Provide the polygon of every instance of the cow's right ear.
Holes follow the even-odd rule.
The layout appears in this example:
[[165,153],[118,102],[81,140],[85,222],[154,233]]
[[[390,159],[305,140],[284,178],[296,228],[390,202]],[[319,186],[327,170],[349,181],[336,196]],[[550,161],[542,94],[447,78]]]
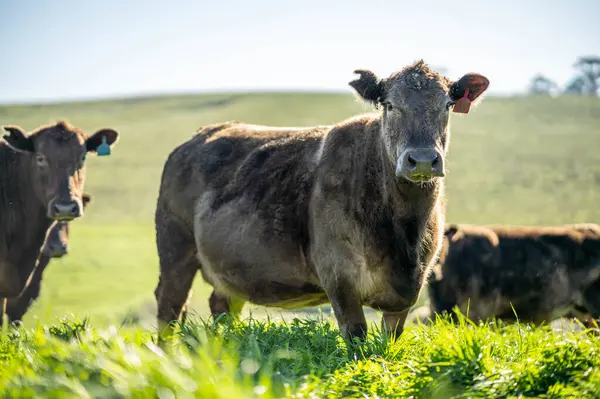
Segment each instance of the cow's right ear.
[[20,127],[16,126],[3,126],[3,129],[9,133],[3,136],[3,138],[7,144],[16,151],[23,152],[35,152],[33,141]]
[[348,83],[362,98],[362,99],[376,106],[378,105],[384,96],[384,82],[380,79],[370,70],[355,70],[354,73],[359,74],[361,77]]

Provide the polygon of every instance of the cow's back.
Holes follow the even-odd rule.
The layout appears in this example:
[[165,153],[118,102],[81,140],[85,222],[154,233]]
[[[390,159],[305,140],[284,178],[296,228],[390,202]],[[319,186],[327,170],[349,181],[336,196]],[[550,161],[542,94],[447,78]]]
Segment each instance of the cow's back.
[[314,166],[315,155],[318,150],[321,139],[329,128],[324,126],[304,129],[300,128],[275,128],[231,122],[206,126],[199,130],[191,139],[177,147],[170,155],[165,165],[160,192],[159,206],[167,204],[172,212],[180,212],[183,219],[191,221],[199,198],[210,192],[210,207],[216,209],[230,201],[242,198],[252,211],[271,212],[277,206],[293,207],[308,200]]

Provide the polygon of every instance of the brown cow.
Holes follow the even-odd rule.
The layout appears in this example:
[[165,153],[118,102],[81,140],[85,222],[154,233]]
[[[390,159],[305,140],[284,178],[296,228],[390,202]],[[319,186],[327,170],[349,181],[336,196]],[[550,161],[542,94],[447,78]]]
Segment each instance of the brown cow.
[[158,307],[158,320],[161,339],[172,334],[172,320],[180,320],[197,270],[215,290],[209,302],[213,314],[239,312],[244,302],[291,309],[331,302],[344,338],[364,337],[367,330],[362,305],[383,310],[383,327],[399,335],[408,310],[419,294],[426,271],[441,246],[444,222],[444,164],[450,138],[449,119],[451,110],[466,113],[470,102],[476,100],[488,87],[489,81],[479,74],[467,74],[454,83],[435,72],[420,60],[385,79],[379,79],[370,71],[359,70],[360,78],[349,83],[367,101],[383,108],[383,112],[348,119],[335,125],[300,128],[281,128],[232,122],[220,123],[204,127],[192,138],[175,149],[165,163],[155,217],[157,246],[160,260],[160,279],[155,291]]
[[25,288],[47,234],[49,228],[55,219],[68,221],[83,215],[82,196],[86,174],[85,157],[87,153],[95,153],[98,148],[106,149],[115,144],[119,134],[111,129],[103,129],[88,137],[84,132],[63,121],[38,128],[29,135],[25,134],[21,128],[14,126],[3,127],[8,133],[0,142],[0,245],[0,297],[14,297],[19,295]]
[[[52,258],[60,258],[68,254],[69,242],[69,221],[55,221],[47,234],[47,238],[38,257],[37,264],[28,284],[20,296],[7,299],[6,308],[6,314],[10,323],[15,324],[19,323],[31,305],[38,297],[40,293],[42,277],[47,266]],[[84,210],[86,212],[92,197],[88,194],[82,194],[82,201]],[[0,327],[2,324],[2,318],[0,313]]]
[[454,317],[452,310],[455,306],[472,320],[484,320],[494,318],[511,322],[517,319],[535,324],[546,323],[561,317],[579,317],[586,324],[591,325],[590,315],[594,318],[600,317],[600,226],[591,223],[546,227],[450,225],[446,226],[443,247],[438,264],[434,266],[428,284],[431,315],[447,313]]

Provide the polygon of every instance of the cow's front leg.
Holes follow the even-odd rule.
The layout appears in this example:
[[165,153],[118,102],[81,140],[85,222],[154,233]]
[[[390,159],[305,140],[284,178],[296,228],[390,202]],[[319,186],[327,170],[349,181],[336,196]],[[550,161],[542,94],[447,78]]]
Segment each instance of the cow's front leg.
[[311,254],[312,260],[316,267],[318,275],[331,303],[340,329],[345,339],[351,341],[355,338],[364,339],[367,333],[367,326],[365,317],[362,307],[361,299],[356,282],[356,272],[360,266],[357,261],[356,256],[350,248],[348,243],[330,239],[328,240],[321,240]]
[[351,341],[356,337],[361,341],[365,339],[367,334],[367,327],[366,320],[360,299],[358,294],[350,284],[342,279],[338,279],[329,283],[325,288],[331,302],[338,324],[343,336],[346,340]]
[[384,311],[382,316],[381,325],[382,330],[390,336],[396,338],[397,338],[402,334],[405,322],[410,310],[410,308],[399,312],[388,312]]

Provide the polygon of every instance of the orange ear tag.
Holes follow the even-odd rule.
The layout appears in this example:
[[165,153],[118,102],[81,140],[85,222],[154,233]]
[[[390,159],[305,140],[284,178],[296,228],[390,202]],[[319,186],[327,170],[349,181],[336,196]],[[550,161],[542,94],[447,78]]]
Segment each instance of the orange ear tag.
[[463,97],[456,101],[456,102],[453,108],[453,112],[458,113],[462,113],[466,114],[470,111],[471,100],[468,98],[469,90],[470,89],[466,88]]

